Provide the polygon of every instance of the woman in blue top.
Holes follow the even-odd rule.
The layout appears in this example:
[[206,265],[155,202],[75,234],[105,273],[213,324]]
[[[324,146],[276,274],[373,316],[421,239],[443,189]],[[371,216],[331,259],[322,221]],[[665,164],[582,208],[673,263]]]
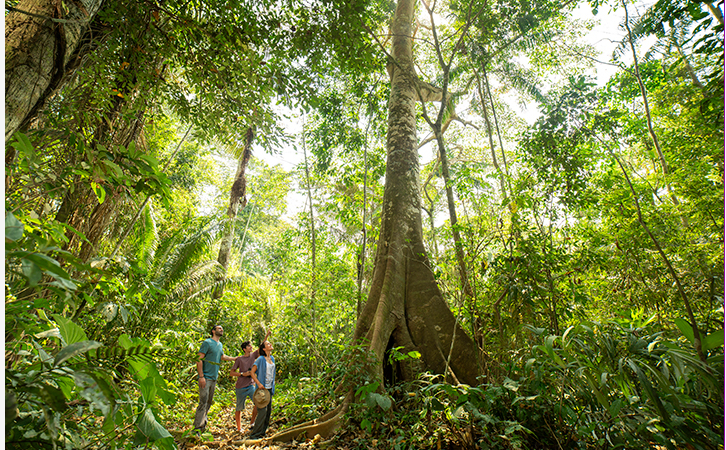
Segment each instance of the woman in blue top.
[[264,388],[270,391],[270,401],[267,406],[258,410],[258,414],[251,432],[250,438],[257,439],[263,437],[269,425],[271,412],[272,400],[275,389],[275,360],[272,355],[273,345],[268,341],[263,341],[259,347],[259,353],[260,355],[254,363],[251,370],[251,376],[258,388],[260,389]]

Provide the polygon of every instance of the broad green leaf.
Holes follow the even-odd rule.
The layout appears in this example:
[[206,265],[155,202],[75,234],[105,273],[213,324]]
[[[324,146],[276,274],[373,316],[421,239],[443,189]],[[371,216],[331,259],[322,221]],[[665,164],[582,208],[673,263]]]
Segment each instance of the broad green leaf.
[[72,392],[75,384],[72,378],[68,376],[62,376],[54,378],[54,380],[60,389],[66,397],[66,398],[70,398]]
[[28,137],[24,133],[17,132],[12,136],[18,140],[11,145],[24,154],[29,160],[34,160],[35,154],[35,149]]
[[147,377],[139,383],[140,388],[144,401],[148,404],[152,404],[155,400],[157,389],[155,382],[154,377]]
[[156,441],[164,438],[171,437],[171,435],[166,428],[161,425],[156,419],[150,408],[146,408],[139,418],[136,424],[139,430],[152,441]]
[[720,329],[713,332],[709,334],[709,335],[702,339],[702,350],[705,351],[715,348],[717,348],[724,345],[724,330]]
[[391,408],[392,404],[391,399],[386,396],[376,393],[371,393],[371,395],[375,401],[375,402],[379,407],[385,411],[386,411]]
[[129,349],[133,344],[132,340],[130,338],[127,334],[123,334],[118,338],[118,342],[121,347],[125,349]]
[[123,172],[119,166],[113,162],[108,160],[104,160],[103,163],[107,166],[112,169],[115,174],[119,178],[123,176]]
[[42,400],[54,410],[58,412],[64,412],[68,407],[66,403],[66,398],[64,394],[60,389],[56,387],[51,385],[46,384],[42,386],[40,392],[40,396]]
[[688,340],[693,344],[695,339],[694,338],[693,327],[692,329],[691,324],[684,319],[680,318],[676,318],[674,321],[679,329]]
[[443,411],[445,408],[445,406],[441,401],[434,397],[435,398],[432,398],[430,403],[431,405],[432,410],[437,411]]
[[38,253],[29,253],[25,255],[24,254],[23,258],[31,261],[43,270],[52,274],[52,275],[66,279],[70,279],[70,275],[61,267],[58,261],[44,254]]
[[91,403],[91,409],[97,409],[106,414],[113,410],[113,398],[109,399],[108,395],[104,391],[98,380],[98,375],[79,371],[73,373],[75,383],[80,391],[80,395]]
[[28,278],[30,286],[36,286],[42,277],[42,272],[40,268],[33,262],[26,259],[21,259],[21,267],[24,275]]
[[622,408],[624,404],[624,402],[620,399],[616,399],[611,405],[609,409],[609,414],[610,412],[611,417],[616,418]]
[[176,444],[172,435],[167,437],[164,437],[155,441],[154,440],[154,445],[158,448],[162,450],[176,450],[177,448]]
[[77,325],[71,320],[57,314],[53,314],[52,317],[59,326],[61,335],[66,345],[68,345],[83,341],[87,341],[88,337],[82,328]]
[[70,358],[83,354],[89,351],[104,346],[100,342],[88,340],[83,340],[85,341],[76,342],[65,347],[56,355],[55,359],[54,366],[58,366]]
[[5,224],[5,235],[6,243],[8,240],[13,241],[19,241],[23,236],[24,231],[24,227],[22,223],[10,212],[6,211]]

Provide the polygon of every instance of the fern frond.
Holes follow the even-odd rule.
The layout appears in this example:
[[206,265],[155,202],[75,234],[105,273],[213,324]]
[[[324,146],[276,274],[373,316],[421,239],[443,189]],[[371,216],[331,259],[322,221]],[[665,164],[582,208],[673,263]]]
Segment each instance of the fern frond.
[[149,202],[144,209],[141,222],[142,226],[141,235],[137,252],[137,259],[143,263],[144,267],[148,270],[152,267],[156,250],[159,244],[158,230],[156,225],[155,216],[153,213],[153,203]]

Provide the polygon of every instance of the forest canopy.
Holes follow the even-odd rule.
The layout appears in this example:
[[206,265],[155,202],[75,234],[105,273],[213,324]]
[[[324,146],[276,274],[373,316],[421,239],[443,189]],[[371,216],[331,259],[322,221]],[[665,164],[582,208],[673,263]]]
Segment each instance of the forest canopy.
[[[441,0],[220,1],[20,0],[5,4],[5,447],[44,449],[239,448],[275,442],[288,447],[506,449],[723,449],[724,397],[724,3],[695,0],[619,1]],[[223,360],[207,432],[195,438],[191,425],[199,394],[196,366],[200,345],[214,325],[223,325],[225,355],[242,355],[242,342],[274,341],[278,385],[270,430],[263,441],[251,441],[234,427],[235,381]],[[614,25],[606,36],[616,42],[604,56],[589,37],[598,20]]]

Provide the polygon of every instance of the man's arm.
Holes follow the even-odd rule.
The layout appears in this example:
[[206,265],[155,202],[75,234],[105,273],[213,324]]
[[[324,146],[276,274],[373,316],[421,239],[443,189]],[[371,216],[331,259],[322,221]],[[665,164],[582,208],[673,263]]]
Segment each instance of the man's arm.
[[240,364],[240,360],[236,359],[234,364],[230,372],[230,376],[234,377],[238,377],[242,375],[239,373],[241,372],[237,371],[237,369],[241,369]]
[[205,357],[205,353],[199,352],[198,355],[197,367],[198,381],[201,388],[204,388],[206,385],[206,379],[204,378],[203,371],[203,361]]
[[221,359],[224,361],[235,361],[238,356],[233,356],[235,357],[224,355],[222,355]]

